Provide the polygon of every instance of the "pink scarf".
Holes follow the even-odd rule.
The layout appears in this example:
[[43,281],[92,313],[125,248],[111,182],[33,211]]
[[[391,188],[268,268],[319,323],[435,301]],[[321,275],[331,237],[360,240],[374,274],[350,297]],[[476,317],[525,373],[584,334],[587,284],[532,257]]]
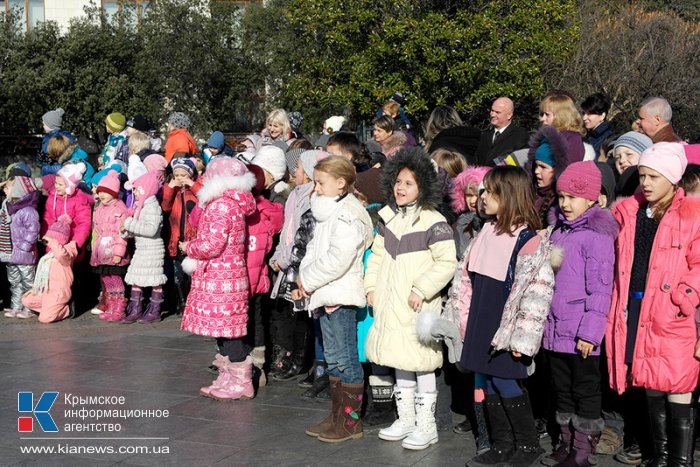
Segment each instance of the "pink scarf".
[[507,234],[497,234],[495,228],[495,222],[489,222],[483,227],[481,231],[473,241],[470,251],[468,262],[468,271],[478,273],[500,281],[505,281],[512,254],[521,231],[525,229],[525,226],[521,226],[512,231],[512,236]]

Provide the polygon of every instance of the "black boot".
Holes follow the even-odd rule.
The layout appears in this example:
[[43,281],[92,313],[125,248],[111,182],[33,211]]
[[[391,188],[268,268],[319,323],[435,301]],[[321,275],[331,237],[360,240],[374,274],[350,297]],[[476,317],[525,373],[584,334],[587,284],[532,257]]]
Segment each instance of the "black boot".
[[681,404],[670,402],[668,404],[669,411],[668,432],[668,464],[674,467],[678,467],[692,466],[694,461],[694,448],[693,444],[694,438],[694,410],[691,404]]
[[528,395],[525,391],[523,395],[507,399],[503,399],[503,404],[511,426],[515,440],[516,449],[514,454],[509,461],[509,465],[513,467],[528,467],[536,462],[544,452],[540,445],[533,414]]
[[[329,376],[327,372],[324,372],[316,378],[312,386],[304,391],[302,395],[302,398],[310,400],[316,399],[319,394],[320,394],[329,387]],[[323,401],[328,399],[322,396]]]
[[270,363],[270,368],[268,374],[268,379],[274,375],[279,372],[282,365],[282,360],[287,356],[289,352],[284,348],[278,344],[274,344],[273,347]]
[[646,396],[648,411],[651,423],[651,431],[654,453],[654,458],[650,460],[646,467],[666,467],[668,464],[668,446],[667,423],[667,417],[666,396],[662,395],[658,397]]
[[[324,361],[315,360],[313,364],[306,377],[298,383],[298,387],[303,388],[307,388],[312,387],[314,382],[317,378],[319,376],[325,372],[325,365],[326,365]],[[321,371],[320,371],[317,376],[316,372],[320,364],[322,367]]]
[[304,351],[295,351],[283,360],[280,369],[272,378],[278,381],[288,381],[294,379],[303,372],[304,356]]
[[490,467],[504,465],[514,456],[514,442],[513,431],[504,407],[504,402],[498,394],[487,394],[485,412],[491,440],[491,448],[486,452],[475,457],[466,464],[469,467]]
[[393,423],[396,419],[396,410],[393,397],[394,379],[392,376],[381,376],[371,375],[369,378],[370,399],[365,410],[365,414],[363,418],[363,426],[375,426]]

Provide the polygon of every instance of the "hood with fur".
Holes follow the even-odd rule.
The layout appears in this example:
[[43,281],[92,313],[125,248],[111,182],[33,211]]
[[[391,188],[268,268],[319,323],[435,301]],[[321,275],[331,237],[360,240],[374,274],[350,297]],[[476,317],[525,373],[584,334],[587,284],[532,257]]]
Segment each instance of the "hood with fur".
[[249,171],[239,176],[234,176],[230,175],[213,177],[204,177],[202,187],[197,194],[200,207],[205,207],[208,203],[217,198],[224,195],[225,192],[231,190],[250,193],[256,182],[255,175]]
[[465,197],[465,191],[469,185],[476,185],[477,187],[482,183],[485,176],[492,167],[478,166],[469,166],[454,178],[451,185],[451,206],[455,213],[461,213],[466,211],[467,207]]
[[543,125],[538,130],[529,140],[528,161],[529,172],[534,174],[535,160],[535,152],[545,139],[549,142],[552,151],[552,155],[554,162],[555,179],[559,177],[569,163],[567,156],[568,144],[565,138],[554,127]]
[[393,158],[388,159],[382,168],[382,173],[380,179],[380,187],[387,205],[396,210],[397,206],[394,194],[394,185],[399,172],[406,167],[415,175],[420,191],[416,204],[421,208],[437,210],[443,200],[442,188],[435,165],[424,150],[418,147],[414,147],[400,150]]
[[558,207],[552,208],[548,214],[550,225],[564,225],[571,229],[583,226],[599,234],[616,238],[620,229],[618,222],[610,211],[595,204],[588,210],[576,219],[572,221],[566,220],[563,214]]

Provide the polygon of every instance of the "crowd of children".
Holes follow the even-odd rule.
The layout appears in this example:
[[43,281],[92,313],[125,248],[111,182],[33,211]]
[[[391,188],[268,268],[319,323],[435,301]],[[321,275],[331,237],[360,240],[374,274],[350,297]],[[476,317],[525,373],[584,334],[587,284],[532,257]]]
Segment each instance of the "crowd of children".
[[[95,168],[69,132],[62,130],[62,109],[44,114],[45,141],[35,169],[22,161],[7,168],[0,222],[0,261],[5,263],[11,299],[5,317],[51,323],[73,315],[72,290],[84,263],[99,277],[100,293],[92,313],[108,323],[158,323],[167,299],[171,313],[182,314],[182,330],[216,339],[218,350],[211,367],[217,377],[199,393],[219,401],[250,399],[271,380],[288,381],[302,375],[305,398],[332,401],[329,416],[304,432],[326,443],[362,438],[364,423],[386,422],[378,437],[418,451],[437,443],[442,406],[450,406],[450,387],[445,389],[441,369],[457,368],[470,389],[461,396],[473,410],[477,455],[466,464],[473,467],[543,464],[570,467],[596,465],[596,447],[606,426],[602,408],[605,373],[618,395],[633,387],[644,387],[653,444],[648,457],[652,465],[693,465],[694,393],[700,372],[696,309],[700,302],[700,207],[692,193],[698,190],[699,170],[688,162],[683,143],[653,142],[641,133],[629,132],[608,143],[613,158],[595,163],[587,154],[582,120],[567,92],[552,92],[541,103],[542,127],[532,136],[523,165],[471,166],[456,148],[440,148],[430,155],[417,146],[399,94],[379,110],[373,144],[361,145],[355,135],[329,126],[322,148],[314,147],[300,132],[301,117],[278,109],[269,114],[263,133],[247,136],[245,150],[236,154],[218,131],[199,149],[188,131],[189,117],[177,111],[170,116],[164,146],[143,118],[109,114],[104,121],[109,136]],[[540,445],[534,402],[549,390],[553,401],[545,412],[558,427],[554,450],[546,456]],[[632,168],[636,182],[617,182]],[[471,431],[470,421],[455,426],[455,432]],[[548,389],[537,388],[536,377],[545,378]],[[616,194],[631,196],[610,206]]]

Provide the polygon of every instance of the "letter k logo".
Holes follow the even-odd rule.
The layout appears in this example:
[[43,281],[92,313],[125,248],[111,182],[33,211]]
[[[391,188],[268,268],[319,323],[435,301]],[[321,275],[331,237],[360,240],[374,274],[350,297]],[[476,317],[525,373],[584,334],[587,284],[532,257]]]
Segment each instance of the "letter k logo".
[[[23,413],[29,413],[33,414],[43,432],[58,432],[57,426],[49,413],[59,393],[56,391],[43,392],[35,407],[33,401],[33,392],[18,392],[18,412]],[[30,415],[29,417],[18,417],[18,432],[33,432],[33,419]]]

